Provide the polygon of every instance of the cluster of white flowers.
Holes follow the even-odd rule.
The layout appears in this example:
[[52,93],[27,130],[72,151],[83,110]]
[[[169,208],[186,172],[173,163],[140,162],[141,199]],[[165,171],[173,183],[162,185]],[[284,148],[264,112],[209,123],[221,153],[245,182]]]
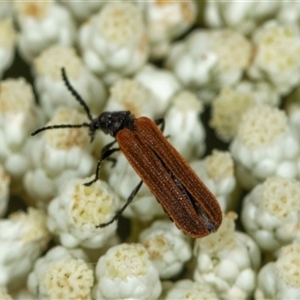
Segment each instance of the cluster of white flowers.
[[194,272],[194,279],[200,283],[203,281],[221,295],[223,299],[247,299],[252,295],[255,288],[256,277],[256,273],[260,265],[260,252],[258,247],[252,239],[247,235],[243,233],[235,231],[234,219],[236,218],[236,213],[230,212],[224,216],[223,222],[218,231],[202,240],[197,240],[195,246],[195,254],[197,261],[197,265]]
[[73,249],[69,250],[61,246],[56,246],[47,252],[47,254],[37,260],[32,271],[29,276],[27,284],[29,291],[39,299],[85,299],[92,300],[91,294],[94,281],[93,269],[88,262],[88,258],[82,249]]
[[275,107],[271,107],[266,105],[256,105],[243,114],[238,131],[231,143],[230,148],[233,158],[236,163],[236,170],[238,179],[243,187],[248,189],[253,187],[267,178],[273,176],[281,176],[291,178],[295,178],[299,175],[297,165],[300,153],[300,147],[298,138],[294,130],[289,125],[285,112]]
[[141,232],[139,239],[139,242],[146,248],[151,260],[159,271],[160,278],[166,279],[171,278],[179,274],[182,270],[185,262],[191,258],[192,254],[190,243],[190,241],[174,224],[167,221],[155,221],[150,228],[148,228]]
[[263,183],[258,185],[247,195],[243,201],[243,205],[241,217],[244,226],[246,230],[255,240],[262,250],[270,252],[275,252],[281,247],[291,242],[296,238],[300,238],[300,227],[299,229],[300,215],[299,213],[300,209],[300,182],[289,178],[277,177],[270,177]]
[[84,183],[90,181],[90,178],[69,181],[58,196],[52,200],[48,207],[48,228],[54,235],[59,235],[60,241],[62,245],[71,248],[82,246],[89,248],[96,248],[103,247],[115,232],[117,226],[116,222],[104,228],[96,228],[97,225],[107,222],[114,216],[118,208],[118,197],[114,195],[105,182],[98,181],[91,186],[84,186]]
[[258,82],[245,81],[241,81],[234,88],[227,86],[222,88],[219,95],[214,100],[212,104],[212,115],[210,125],[216,132],[219,138],[228,143],[236,134],[242,119],[242,115],[250,108],[257,104],[266,104],[272,106],[277,106],[279,103],[279,97],[270,84],[262,81]]
[[212,30],[201,30],[199,29],[192,32],[185,40],[174,43],[166,62],[166,66],[174,72],[185,88],[190,89],[206,102],[211,102],[223,86],[233,85],[239,82],[243,74],[250,62],[252,47],[249,41],[240,33],[228,29]]
[[[177,299],[240,299],[300,299],[300,17],[300,4],[296,1],[217,1],[213,0],[83,1],[56,0],[26,1],[0,1],[0,299],[56,299],[148,299],[172,300]],[[110,135],[93,132],[89,122],[105,111],[130,111],[136,118],[144,116],[154,120],[166,138],[179,152],[215,197],[223,212],[223,221],[217,231],[195,241],[176,226],[189,227],[189,221],[178,207],[168,208],[173,202],[159,203],[138,176]],[[207,228],[202,230],[214,231],[210,222],[214,212],[207,213],[208,200],[204,198],[195,203],[192,195],[172,172],[167,162],[157,156],[181,192]],[[53,128],[39,131],[44,126]],[[218,208],[214,202],[211,207]]]

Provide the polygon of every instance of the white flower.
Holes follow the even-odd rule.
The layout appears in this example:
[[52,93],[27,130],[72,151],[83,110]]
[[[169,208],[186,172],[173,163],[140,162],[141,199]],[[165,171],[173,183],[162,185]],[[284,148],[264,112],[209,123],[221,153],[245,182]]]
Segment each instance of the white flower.
[[241,217],[245,230],[252,236],[262,250],[269,252],[274,252],[284,245],[291,242],[297,236],[299,236],[300,208],[300,182],[292,179],[277,177],[270,177],[262,184],[258,185],[247,195],[243,201],[243,207]]
[[[91,174],[95,167],[95,160],[90,152],[91,147],[88,132],[86,128],[64,128],[60,129],[48,130],[36,137],[31,149],[32,153],[30,158],[34,167],[26,172],[24,179],[24,185],[26,190],[31,196],[36,205],[40,207],[45,207],[52,198],[56,196],[60,188],[64,186],[71,178],[78,177],[84,177]],[[86,116],[70,109],[62,109],[57,112],[48,125],[67,124],[80,124],[86,121]]]
[[58,246],[48,251],[45,256],[37,260],[32,271],[29,275],[27,283],[29,291],[36,295],[40,299],[83,299],[92,300],[91,291],[94,281],[93,271],[90,264],[87,263],[87,258],[83,250],[79,249],[68,250],[60,246]]
[[86,178],[84,179],[73,179],[63,188],[58,196],[49,203],[48,210],[48,220],[47,224],[49,229],[53,234],[58,235],[63,246],[70,248],[78,247],[95,248],[103,247],[115,233],[117,226],[117,221],[108,226],[101,228],[96,228],[97,225],[110,221],[114,216],[118,207],[118,198],[112,192],[105,182],[98,180],[90,186],[84,186],[84,182],[88,182],[93,178]]
[[79,43],[84,61],[88,68],[98,75],[102,77],[107,84],[112,84],[119,78],[136,73],[145,63],[148,56],[148,43],[146,33],[146,28],[143,20],[141,11],[134,5],[130,3],[118,2],[112,2],[105,5],[98,14],[92,16],[89,22],[84,23],[80,29],[79,36]]
[[60,0],[60,2],[68,8],[76,19],[78,20],[76,21],[82,22],[86,21],[91,15],[99,11],[100,8],[104,5],[106,1],[105,0],[91,1],[78,1]]
[[159,68],[151,64],[147,64],[136,74],[134,78],[144,86],[151,90],[154,95],[160,100],[156,108],[157,116],[161,117],[165,112],[170,103],[171,99],[181,88],[180,84],[174,73],[168,70]]
[[220,93],[212,104],[212,116],[209,125],[214,128],[219,138],[226,142],[230,141],[234,136],[236,134],[243,115],[247,110],[257,104],[267,104],[271,106],[275,106],[279,104],[279,96],[270,84],[263,82],[259,82],[241,81],[235,88],[227,86],[222,88]]
[[12,63],[14,58],[15,50],[16,33],[14,28],[13,26],[13,22],[12,18],[7,18],[3,20],[2,21],[0,17],[0,78],[1,78],[4,71],[11,66]]
[[214,290],[203,281],[201,282],[195,282],[191,280],[187,279],[183,280],[176,281],[172,286],[171,286],[167,292],[165,297],[162,299],[167,300],[185,300],[196,299],[201,300],[217,300],[221,299]]
[[248,109],[254,106],[255,102],[251,94],[237,91],[237,90],[227,86],[221,89],[221,91],[217,98],[213,101],[212,106],[212,116],[210,122],[210,126],[214,128],[219,138],[227,142],[233,138],[237,131],[243,115]]
[[0,161],[12,179],[12,189],[15,193],[19,193],[22,188],[20,181],[25,173],[30,167],[30,161],[28,158],[32,141],[29,137],[31,132],[42,123],[43,115],[39,109],[35,105],[34,100],[34,96],[32,88],[22,77],[18,79],[8,79],[0,82],[0,150]]
[[10,192],[9,186],[10,184],[10,177],[5,171],[2,165],[0,163],[0,216],[4,216],[6,212],[8,204]]
[[170,142],[186,160],[190,160],[194,158],[202,156],[205,150],[205,130],[199,118],[199,114],[202,112],[203,108],[202,102],[196,97],[196,95],[188,91],[181,91],[174,96],[171,100],[170,106],[165,116],[165,126],[164,135],[171,135],[168,139]]
[[231,153],[236,165],[237,177],[242,186],[248,189],[263,181],[268,177],[273,176],[279,176],[293,178],[297,177],[297,163],[300,152],[299,142],[293,130],[291,130],[287,123],[287,118],[284,112],[278,109],[265,105],[256,105],[243,114],[238,130],[237,134],[231,143],[230,148]]
[[263,267],[260,271],[258,275],[258,279],[257,286],[255,293],[255,299],[259,300],[268,299],[284,299],[295,300],[300,298],[300,278],[299,274],[300,264],[300,243],[294,243],[280,249],[281,250],[278,259],[274,262],[270,262]]
[[224,217],[223,222],[217,232],[196,241],[195,249],[195,253],[197,260],[197,266],[194,275],[195,281],[204,282],[209,285],[221,295],[223,299],[246,299],[250,298],[255,288],[256,278],[256,272],[260,265],[260,254],[259,249],[250,237],[245,234],[234,231],[234,221],[236,214],[231,212]]
[[251,45],[242,35],[237,32],[228,29],[220,30],[198,30],[192,32],[185,40],[175,43],[166,62],[167,67],[171,69],[176,75],[184,86],[196,93],[200,99],[209,102],[217,95],[221,87],[228,85],[234,85],[239,81],[245,69],[249,63],[251,55]]
[[20,288],[24,283],[28,275],[32,268],[34,262],[42,253],[47,245],[50,235],[46,227],[46,216],[44,212],[37,210],[33,208],[29,208],[27,214],[23,212],[17,212],[11,215],[9,219],[0,220],[0,286],[8,286],[13,289]]
[[160,59],[166,56],[169,50],[171,41],[187,31],[193,24],[196,18],[198,12],[197,8],[196,1],[192,0],[180,1],[162,1],[152,0],[150,1],[145,1],[137,2],[137,4],[142,10],[144,14],[147,26],[151,51],[151,55],[153,59]]
[[62,78],[61,68],[64,67],[69,80],[72,85],[84,100],[89,107],[92,114],[98,114],[103,106],[106,99],[106,90],[101,80],[99,79],[84,66],[83,63],[76,53],[74,48],[60,45],[55,45],[44,50],[34,61],[34,67],[35,73],[34,82],[42,109],[47,117],[51,118],[60,107],[79,108],[82,110],[82,107],[67,88]]
[[300,34],[298,26],[290,24],[280,24],[275,21],[269,21],[261,27],[257,29],[253,36],[253,41],[255,49],[252,63],[248,70],[248,73],[251,78],[255,80],[264,80],[268,81],[273,85],[275,90],[284,95],[288,94],[293,88],[299,84],[300,76]]
[[278,106],[280,103],[280,96],[279,94],[268,81],[257,81],[243,80],[237,84],[236,88],[237,92],[246,93],[252,96],[257,104],[267,104],[271,106]]
[[207,156],[202,160],[192,162],[191,166],[198,176],[215,196],[217,199],[223,211],[227,211],[234,208],[234,198],[232,197],[232,193],[236,186],[236,181],[234,173],[234,166],[232,158],[229,152],[225,152],[214,150],[212,155]]
[[267,20],[277,12],[281,5],[281,1],[275,1],[269,2],[261,1],[259,2],[255,0],[241,1],[240,0],[236,1],[222,1],[208,0],[205,7],[204,12],[204,18],[205,24],[209,26],[214,28],[227,27],[235,29],[244,34],[249,34],[251,33],[266,20]]
[[96,278],[97,282],[94,288],[93,293],[95,299],[148,299],[158,299],[161,292],[161,284],[159,278],[158,272],[150,260],[146,249],[141,244],[121,244],[108,250],[106,254],[100,258],[96,266]]
[[298,26],[299,25],[300,17],[300,3],[297,1],[282,1],[282,3],[280,6],[279,12],[277,14],[276,19],[285,24],[293,24]]
[[139,241],[147,250],[151,260],[159,272],[160,278],[166,279],[171,278],[177,275],[182,271],[185,262],[186,262],[191,258],[192,254],[190,243],[188,237],[181,232],[175,225],[169,221],[156,221],[148,228],[141,232],[139,237]]
[[68,10],[58,3],[51,0],[49,1],[15,1],[14,5],[17,13],[17,21],[20,28],[19,39],[18,41],[20,54],[27,62],[31,62],[33,58],[38,55],[49,46],[57,44],[71,46],[75,40],[75,27],[74,22]]
[[108,101],[105,106],[104,111],[114,111],[129,110],[134,116],[138,117],[143,116],[147,116],[151,118],[155,117],[157,113],[157,108],[159,105],[159,100],[157,96],[149,89],[135,79],[130,79],[124,78],[119,80],[110,87],[110,95]]

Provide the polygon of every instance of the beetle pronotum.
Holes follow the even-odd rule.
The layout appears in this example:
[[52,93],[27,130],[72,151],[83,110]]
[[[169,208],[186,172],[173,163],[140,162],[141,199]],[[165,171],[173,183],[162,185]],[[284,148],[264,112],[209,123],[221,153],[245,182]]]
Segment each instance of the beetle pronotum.
[[[162,133],[164,125],[164,119],[153,121],[146,117],[135,118],[130,111],[104,112],[95,118],[92,117],[89,108],[81,97],[71,85],[63,67],[62,72],[62,77],[68,89],[84,109],[90,122],[79,124],[62,124],[42,127],[31,134],[35,135],[42,131],[61,128],[71,128],[88,127],[90,136],[92,141],[97,130],[102,130],[105,134],[109,134],[116,139],[104,147],[98,160],[96,170],[95,178],[84,185],[90,185],[99,178],[99,172],[102,161],[107,159],[114,160],[109,156],[120,149],[141,179],[140,183],[136,187],[132,192],[124,205],[109,222],[97,225],[97,227],[103,227],[109,225],[118,218],[133,199],[139,190],[143,182],[145,183],[169,216],[184,233],[195,238],[199,238],[216,231],[222,222],[222,213],[217,200],[174,147],[168,141]],[[112,147],[117,142],[120,148]],[[157,127],[162,124],[162,131]]]

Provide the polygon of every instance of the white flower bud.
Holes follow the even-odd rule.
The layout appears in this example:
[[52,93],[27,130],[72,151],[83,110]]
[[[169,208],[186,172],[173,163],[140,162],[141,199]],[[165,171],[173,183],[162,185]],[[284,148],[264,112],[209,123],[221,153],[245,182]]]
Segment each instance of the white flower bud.
[[114,216],[118,207],[118,198],[112,192],[105,182],[98,180],[90,186],[84,186],[84,183],[89,181],[93,178],[86,178],[84,179],[73,179],[67,184],[56,198],[51,201],[48,207],[48,227],[51,232],[58,235],[63,246],[70,248],[78,247],[95,248],[103,247],[114,234],[117,227],[117,221],[103,228],[96,228],[97,225],[110,221]]
[[18,39],[20,55],[28,62],[30,62],[45,49],[52,45],[60,44],[61,45],[71,46],[75,40],[75,25],[68,10],[60,4],[52,0],[48,1],[16,1],[14,4],[17,15],[17,21],[20,28],[19,41]]
[[158,272],[150,260],[146,249],[141,244],[120,244],[120,245],[113,247],[104,255],[100,258],[96,266],[96,278],[97,282],[94,288],[93,293],[95,299],[146,299],[158,299],[161,292],[161,284],[159,278]]
[[0,161],[5,169],[11,177],[12,181],[11,187],[14,193],[24,195],[23,188],[21,183],[23,175],[28,171],[31,166],[31,162],[28,158],[30,155],[30,150],[33,140],[29,138],[31,132],[43,122],[43,115],[39,109],[35,106],[34,100],[34,96],[32,88],[22,77],[18,79],[8,79],[0,82],[0,156]]
[[234,221],[236,214],[232,212],[225,216],[221,225],[217,232],[196,241],[195,250],[195,254],[197,258],[197,266],[194,275],[195,280],[201,282],[203,281],[207,284],[215,288],[218,293],[225,299],[248,299],[252,294],[255,288],[256,272],[260,265],[260,253],[257,246],[250,237],[245,234],[234,231]]
[[247,2],[241,1],[229,1],[223,2],[212,0],[208,0],[205,7],[204,14],[204,18],[205,24],[210,27],[217,28],[227,27],[232,28],[244,34],[249,35],[259,26],[265,21],[271,17],[275,15],[278,10],[283,4],[280,2],[275,1],[269,2],[265,2],[263,1],[259,2],[255,0],[248,0]]
[[299,143],[295,133],[289,127],[287,123],[287,118],[284,112],[278,109],[265,105],[256,105],[243,114],[237,134],[231,143],[230,148],[231,153],[236,165],[237,176],[243,187],[249,189],[271,176],[279,176],[293,178],[297,176],[297,162],[300,151]]
[[38,94],[41,107],[47,117],[51,118],[59,108],[63,107],[74,108],[82,110],[82,107],[67,88],[62,78],[61,68],[64,68],[69,80],[72,85],[84,100],[88,106],[92,114],[98,114],[103,106],[106,99],[106,91],[102,81],[93,74],[84,66],[82,61],[76,53],[74,48],[59,45],[55,45],[46,49],[34,60],[35,74],[35,86]]
[[236,181],[234,173],[234,166],[232,158],[229,152],[222,152],[215,149],[212,154],[206,157],[202,160],[192,162],[191,166],[196,173],[199,177],[216,197],[223,211],[227,211],[235,206],[234,203],[235,199],[231,196],[236,186]]
[[167,67],[171,69],[176,75],[184,86],[197,94],[199,98],[209,103],[218,94],[220,89],[224,86],[236,84],[240,79],[243,72],[249,63],[251,55],[251,44],[240,34],[231,30],[226,29],[224,30],[196,30],[189,35],[185,40],[175,43],[166,62]]
[[221,92],[212,104],[212,117],[210,121],[210,126],[215,129],[218,136],[223,140],[227,142],[231,140],[236,134],[243,115],[248,109],[254,106],[255,102],[251,94],[239,92],[232,88],[228,87],[224,87]]
[[26,280],[27,276],[31,270],[34,262],[42,253],[46,247],[50,237],[50,235],[46,227],[46,216],[44,212],[37,210],[33,208],[29,208],[27,214],[23,212],[17,212],[11,215],[9,219],[4,219],[0,220],[0,270],[0,286],[9,286],[13,289],[20,288]]
[[191,27],[195,20],[198,12],[197,6],[194,0],[188,0],[186,1],[167,1],[163,2],[159,1],[149,1],[137,2],[137,5],[142,9],[144,13],[148,31],[151,54],[152,59],[161,59],[168,55],[171,41],[184,33]]
[[175,225],[169,221],[155,221],[150,227],[146,229],[140,234],[139,239],[140,243],[147,249],[150,258],[153,263],[159,272],[160,278],[166,279],[171,278],[179,274],[182,270],[185,262],[186,262],[191,258],[192,252],[188,237],[181,232]]
[[181,86],[178,80],[175,75],[171,72],[165,69],[161,69],[151,64],[147,64],[136,74],[134,78],[144,86],[151,90],[154,95],[159,99],[159,103],[157,103],[156,112],[156,116],[161,117],[165,112],[170,103],[172,98],[175,94],[181,90]]
[[200,282],[193,282],[192,280],[186,279],[184,280],[180,280],[174,283],[171,288],[167,291],[166,298],[165,296],[164,300],[187,300],[191,299],[212,300],[216,300],[220,299],[217,294],[217,293],[214,292],[213,288],[207,285],[204,281]]
[[77,21],[82,22],[86,21],[91,15],[98,12],[100,8],[104,5],[106,1],[102,0],[94,1],[78,1],[60,0],[60,2],[64,4],[71,12]]
[[151,118],[155,117],[157,109],[159,102],[158,98],[152,91],[136,80],[132,79],[121,79],[111,86],[110,91],[110,96],[106,105],[104,111],[112,111],[129,110],[134,116],[138,117],[143,116],[147,116]]
[[252,64],[248,71],[250,77],[255,80],[260,79],[266,80],[272,83],[274,87],[281,95],[285,95],[292,91],[293,88],[298,85],[300,78],[300,34],[298,25],[286,24],[280,24],[275,21],[268,21],[254,33],[253,40],[255,48],[256,49]]
[[176,148],[183,157],[188,161],[202,156],[205,150],[205,132],[204,127],[201,122],[199,116],[203,109],[202,103],[196,96],[196,95],[188,91],[181,91],[174,96],[171,100],[171,104],[165,116],[165,126],[164,135],[171,135],[168,139],[172,145]]
[[300,216],[299,217],[300,205],[299,201],[300,195],[300,182],[292,179],[277,177],[270,177],[262,184],[256,186],[245,198],[243,202],[243,206],[241,218],[246,231],[252,236],[262,250],[270,252],[274,252],[284,245],[291,242],[296,236],[300,236],[298,227]]
[[287,299],[294,300],[299,299],[300,295],[300,279],[299,275],[300,257],[300,243],[294,243],[280,249],[281,250],[278,259],[274,262],[270,262],[263,267],[260,271],[258,275],[258,279],[257,286],[255,293],[255,299]]
[[86,263],[87,257],[81,249],[68,250],[60,246],[57,246],[48,251],[45,256],[37,260],[32,271],[29,276],[27,284],[30,291],[40,299],[83,299],[92,300],[91,291],[94,281],[93,271],[90,264]]
[[98,14],[92,16],[89,22],[84,23],[80,29],[79,36],[79,43],[82,53],[84,61],[88,68],[101,77],[108,84],[112,84],[119,78],[136,73],[145,63],[148,56],[148,44],[146,30],[141,11],[133,4],[125,2],[112,2],[106,4]]

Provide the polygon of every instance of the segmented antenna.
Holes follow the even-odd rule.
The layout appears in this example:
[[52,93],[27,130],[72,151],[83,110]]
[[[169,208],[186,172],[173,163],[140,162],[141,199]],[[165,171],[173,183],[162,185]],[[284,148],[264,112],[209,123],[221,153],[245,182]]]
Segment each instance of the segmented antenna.
[[64,67],[63,66],[61,70],[62,74],[62,77],[67,88],[74,97],[80,104],[84,109],[87,115],[89,120],[92,121],[93,119],[91,114],[89,108],[83,99],[77,92],[73,87],[69,81],[67,77],[67,75]]
[[89,127],[91,125],[87,123],[83,123],[81,124],[67,124],[53,125],[47,126],[40,128],[35,131],[31,133],[31,136],[33,136],[43,131],[51,129],[69,128],[71,128]]
[[[85,111],[90,121],[94,120],[93,119],[90,113],[90,111],[84,100],[82,98],[71,85],[68,79],[64,68],[61,69],[63,79],[67,88],[78,102],[81,104]],[[51,129],[70,128],[90,127],[89,123],[83,122],[85,123],[79,124],[67,124],[53,125],[42,127],[31,133],[31,137],[43,131]],[[93,134],[92,132],[91,139],[92,140],[93,138]]]

